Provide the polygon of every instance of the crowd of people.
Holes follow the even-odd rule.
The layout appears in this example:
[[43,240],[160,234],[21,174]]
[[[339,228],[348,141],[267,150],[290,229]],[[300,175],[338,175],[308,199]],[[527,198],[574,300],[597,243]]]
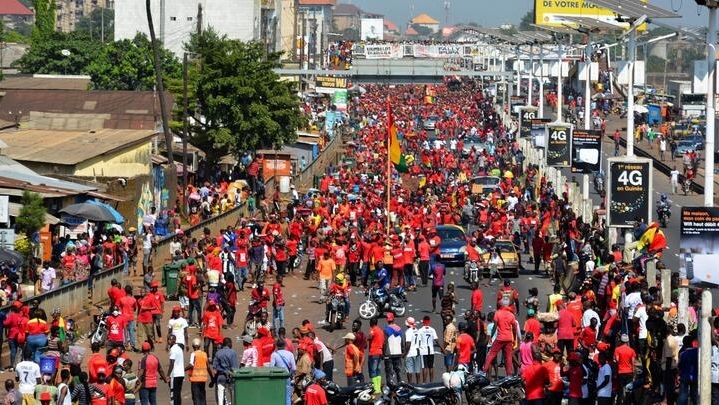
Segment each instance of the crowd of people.
[[[255,217],[240,217],[235,225],[215,234],[206,228],[200,235],[177,232],[167,254],[179,267],[177,302],[170,307],[171,318],[162,320],[168,305],[150,266],[145,266],[142,292],[114,281],[107,294],[110,301],[106,353],[95,344],[87,361],[64,369],[62,360],[49,376],[24,361],[13,365],[20,385],[16,394],[11,380],[6,385],[10,395],[89,403],[100,397],[109,402],[155,404],[159,380],[169,381],[173,404],[179,404],[184,380],[189,380],[194,404],[206,403],[206,386],[214,387],[220,404],[228,392],[233,368],[276,366],[288,370],[286,403],[303,396],[307,404],[327,404],[322,383],[334,380],[335,352],[344,352],[337,362],[348,384],[370,380],[378,393],[387,381],[432,382],[443,372],[457,370],[523,376],[528,404],[588,403],[648,404],[664,398],[668,404],[696,403],[698,296],[692,295],[689,324],[678,323],[675,293],[672,303],[663,303],[657,283],[644,277],[643,262],[622,254],[619,246],[605,249],[606,228],[600,217],[582,218],[573,211],[562,185],[555,185],[527,162],[512,133],[478,83],[464,82],[458,89],[435,85],[433,102],[427,103],[424,86],[368,86],[367,92],[350,100],[347,111],[353,131],[345,154],[355,163],[330,167],[317,189],[305,194],[295,193],[287,204],[271,203]],[[432,296],[432,313],[439,313],[440,325],[432,315],[398,321],[392,312],[365,321],[353,318],[341,345],[332,348],[309,319],[295,325],[285,325],[285,307],[292,298],[286,294],[285,280],[295,272],[304,275],[297,283],[315,283],[321,291],[344,296],[347,313],[352,314],[352,289],[406,287],[409,302],[423,294]],[[455,312],[463,291],[446,280],[447,269],[438,256],[441,241],[435,227],[446,224],[463,225],[467,231],[466,256],[482,265],[485,255],[496,256],[496,240],[509,240],[533,268],[522,270],[550,279],[554,287],[546,299],[534,288],[521,294],[508,279],[481,279],[472,283],[467,312]],[[23,359],[39,358],[45,340],[62,342],[63,327],[18,304],[3,322],[16,352],[24,346]],[[655,225],[636,220],[637,255],[660,258],[664,245]],[[397,166],[387,174],[387,115],[392,114],[409,173]],[[498,187],[479,194],[471,185],[472,177],[491,174],[503,177]],[[247,317],[236,320],[238,299],[242,294],[251,299]],[[431,116],[440,116],[433,131],[424,131],[422,123]],[[484,147],[463,148],[468,138],[480,138]],[[719,370],[719,347],[715,342],[711,364]],[[497,293],[485,301],[486,288],[496,285]],[[55,346],[61,359],[68,346],[60,343]],[[142,357],[133,368],[132,351],[140,352]],[[435,355],[442,361],[435,370]]]

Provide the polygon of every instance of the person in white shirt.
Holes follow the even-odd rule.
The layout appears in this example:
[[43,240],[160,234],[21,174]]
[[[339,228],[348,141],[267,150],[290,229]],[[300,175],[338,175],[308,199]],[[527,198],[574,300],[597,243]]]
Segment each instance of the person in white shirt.
[[600,366],[597,377],[597,405],[612,405],[612,368],[608,361],[610,355],[606,352],[599,352],[599,362]]
[[416,322],[413,317],[409,317],[404,321],[407,328],[405,332],[405,367],[407,382],[411,384],[415,381],[419,384],[422,367],[422,358],[420,354],[419,343],[420,336],[416,327]]
[[169,364],[167,373],[170,379],[170,399],[172,405],[181,405],[182,401],[181,393],[185,374],[184,359],[183,349],[181,345],[177,344],[175,335],[168,335],[168,344],[171,346],[169,352]]
[[423,383],[434,381],[434,358],[435,352],[434,347],[439,344],[437,341],[438,337],[435,329],[430,326],[431,318],[428,316],[423,316],[423,326],[418,329],[419,339],[419,350],[422,357],[422,375]]
[[143,237],[143,241],[142,245],[143,249],[143,272],[146,272],[148,267],[150,263],[153,237],[153,235],[150,227],[145,227],[145,232]]
[[679,172],[676,167],[675,165],[672,170],[670,172],[670,176],[672,195],[675,195],[677,191],[679,185],[678,181]]
[[601,320],[597,312],[593,309],[590,301],[584,301],[584,311],[582,317],[582,327],[585,328],[589,326],[592,318],[595,318],[597,322],[596,329],[597,327],[597,335],[600,328]]
[[634,313],[634,319],[637,323],[638,327],[638,331],[639,351],[637,354],[642,357],[646,354],[647,348],[647,340],[648,332],[647,328],[646,323],[648,319],[647,306],[651,304],[651,297],[647,295],[642,298],[642,303],[636,306]]
[[42,376],[39,365],[32,361],[32,353],[29,351],[24,351],[23,356],[23,361],[17,364],[15,368],[16,379],[19,383],[18,387],[18,391],[21,395],[23,404],[35,404],[35,388],[40,383],[40,379]]
[[[182,309],[179,305],[172,307],[172,312],[170,320],[168,322],[168,336],[174,335],[176,339],[176,343],[184,348],[189,349],[187,345],[188,341],[188,333],[187,329],[189,325],[186,319],[182,315]],[[170,349],[170,343],[168,338],[168,344],[167,348]]]

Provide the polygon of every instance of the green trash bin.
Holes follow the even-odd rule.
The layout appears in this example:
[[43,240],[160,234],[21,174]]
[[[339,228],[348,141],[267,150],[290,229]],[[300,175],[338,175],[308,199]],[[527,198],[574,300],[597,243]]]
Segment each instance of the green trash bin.
[[286,404],[287,386],[287,381],[289,374],[285,368],[279,367],[243,367],[243,368],[232,371],[234,395],[234,404],[251,405],[282,404]]
[[163,270],[162,285],[166,287],[166,291],[165,293],[168,299],[176,299],[178,288],[180,267],[181,263],[179,262],[172,262],[174,263],[167,264],[163,266]]

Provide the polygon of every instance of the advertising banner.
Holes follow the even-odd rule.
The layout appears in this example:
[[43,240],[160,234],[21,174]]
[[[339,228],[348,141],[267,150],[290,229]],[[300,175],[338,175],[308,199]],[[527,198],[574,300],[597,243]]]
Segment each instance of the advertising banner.
[[362,18],[360,22],[360,37],[362,41],[371,40],[384,40],[383,18]]
[[393,43],[391,44],[385,44],[371,45],[369,44],[364,46],[365,54],[365,59],[382,59],[403,58],[403,52],[402,48],[400,44]]
[[536,118],[531,120],[530,121],[530,135],[534,142],[534,147],[537,148],[541,147],[544,148],[546,147],[546,139],[545,135],[546,131],[546,125],[552,120],[548,118]]
[[333,95],[337,89],[347,89],[348,85],[348,79],[344,77],[324,76],[318,75],[315,80],[315,90],[317,93],[321,93]]
[[719,244],[719,208],[713,207],[682,207],[680,222],[680,262],[679,267],[680,277],[689,279],[692,283],[699,284],[699,283],[719,285]]
[[578,173],[591,174],[599,171],[601,167],[601,130],[595,130],[574,129],[572,133],[572,157],[571,172]]
[[647,222],[651,222],[652,212],[652,198],[651,191],[653,179],[652,175],[653,163],[651,159],[621,157],[621,158],[608,158],[607,182],[607,200],[609,204],[607,211],[607,222],[609,227],[633,227],[637,218],[645,219]]
[[519,130],[518,132],[519,138],[527,138],[531,136],[531,120],[537,118],[537,114],[538,108],[528,106],[520,108],[519,119]]
[[336,106],[339,111],[347,111],[348,93],[347,89],[340,89],[334,91],[332,104]]
[[280,176],[291,176],[291,160],[288,158],[284,158],[271,159],[266,156],[263,160],[263,174],[265,181],[266,181],[274,176],[282,177]]
[[547,166],[556,167],[569,167],[571,160],[571,153],[570,149],[572,132],[572,124],[559,124],[550,124],[546,125],[546,131],[545,135],[546,139],[546,162]]
[[[535,0],[535,24],[548,27],[566,28],[567,21],[564,17],[579,17],[591,20],[599,20],[603,22],[617,26],[617,29],[628,29],[630,24],[617,22],[616,13],[611,10],[605,8],[599,7],[592,3],[584,0]],[[646,30],[647,24],[645,23],[639,26],[638,31],[642,31]],[[642,2],[647,2],[647,0],[638,0]]]
[[464,54],[462,45],[458,44],[442,44],[426,45],[418,44],[413,46],[413,56],[420,58],[451,58],[462,57]]

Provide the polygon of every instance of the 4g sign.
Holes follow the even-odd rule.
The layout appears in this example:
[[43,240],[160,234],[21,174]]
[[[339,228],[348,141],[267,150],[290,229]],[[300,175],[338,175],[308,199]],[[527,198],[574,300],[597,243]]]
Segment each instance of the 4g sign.
[[569,167],[571,162],[571,152],[570,148],[573,128],[573,126],[569,124],[548,124],[546,127],[546,161],[547,166],[558,167]]
[[519,138],[528,138],[531,136],[532,122],[533,119],[537,118],[538,112],[538,108],[534,107],[521,107],[519,111]]
[[650,223],[652,214],[652,197],[651,192],[653,179],[652,175],[653,163],[650,159],[630,158],[609,158],[609,166],[607,182],[607,218],[609,226],[616,227],[632,227],[638,217]]

